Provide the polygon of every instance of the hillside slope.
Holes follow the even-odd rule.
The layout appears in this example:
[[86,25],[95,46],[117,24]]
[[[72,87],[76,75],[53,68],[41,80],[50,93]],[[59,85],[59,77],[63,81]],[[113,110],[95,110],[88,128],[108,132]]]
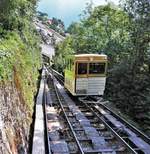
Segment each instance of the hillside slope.
[[39,46],[40,40],[33,25],[33,21],[35,10],[36,0],[15,0],[11,1],[9,0],[1,1],[0,3],[0,153],[8,154],[11,153],[20,153],[24,152],[27,153],[29,145],[28,144],[30,132],[30,126],[32,122],[32,118],[34,103],[34,96],[36,96],[39,71],[38,71],[41,67],[40,47]]

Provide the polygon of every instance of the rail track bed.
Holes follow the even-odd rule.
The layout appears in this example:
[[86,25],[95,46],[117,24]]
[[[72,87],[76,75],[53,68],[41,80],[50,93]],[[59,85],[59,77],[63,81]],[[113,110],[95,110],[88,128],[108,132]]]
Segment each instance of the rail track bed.
[[[130,130],[129,127],[123,127],[124,125],[109,111],[105,109],[107,108],[102,107],[100,102],[96,102],[92,100],[83,100],[85,99],[73,101],[68,95],[64,88],[55,78],[51,73],[49,76],[45,87],[45,99],[46,127],[47,137],[48,153],[57,154],[70,154],[68,153],[75,154],[81,153],[90,154],[130,154],[134,153],[139,154],[149,154],[150,145],[146,142],[148,139],[143,140],[139,134],[137,136],[134,131]],[[132,136],[132,140],[130,137],[128,136]]]
[[127,144],[130,149],[132,149],[133,152],[139,154],[149,154],[150,152],[150,140],[148,137],[133,126],[130,124],[125,120],[116,114],[104,105],[103,102],[99,101],[96,102],[91,100],[81,99],[83,100],[79,100],[82,102],[84,108],[88,108],[90,110],[102,121],[103,121],[108,129],[112,130],[113,133],[116,137],[116,135],[126,144]]

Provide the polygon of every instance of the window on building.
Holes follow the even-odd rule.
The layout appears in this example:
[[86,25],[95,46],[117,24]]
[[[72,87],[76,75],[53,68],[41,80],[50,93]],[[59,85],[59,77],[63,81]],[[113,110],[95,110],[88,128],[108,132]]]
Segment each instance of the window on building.
[[89,74],[104,74],[105,72],[105,63],[90,63],[89,66]]
[[78,63],[78,72],[79,76],[81,74],[87,74],[87,63]]

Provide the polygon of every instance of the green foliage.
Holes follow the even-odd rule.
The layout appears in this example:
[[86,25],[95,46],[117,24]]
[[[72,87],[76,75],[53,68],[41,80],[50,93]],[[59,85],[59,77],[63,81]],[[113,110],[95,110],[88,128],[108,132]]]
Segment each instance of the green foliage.
[[143,129],[147,130],[148,133],[148,129],[150,118],[150,96],[149,98],[150,90],[150,84],[149,79],[150,81],[150,76],[148,73],[144,72],[140,72],[135,75],[137,76],[134,76],[131,65],[126,61],[124,59],[124,61],[120,63],[120,65],[115,66],[109,73],[108,79],[107,80],[107,84],[105,92],[105,97],[115,103],[116,106],[129,115],[138,122],[142,126],[144,126]]
[[57,45],[54,59],[52,60],[54,60],[54,64],[57,64],[53,66],[56,67],[54,68],[60,72],[64,72],[65,64],[65,60],[68,55],[70,55],[74,54],[74,52],[72,48],[71,47],[72,43],[72,39],[71,37],[67,37],[64,42],[59,44],[60,45]]
[[[25,20],[31,20],[33,16],[34,9],[34,1],[24,0],[2,0],[0,3],[1,3],[0,8],[0,22],[2,27],[7,30],[13,30],[17,29],[21,31],[25,25],[24,24]],[[33,3],[31,3],[32,1]]]
[[[69,41],[68,38],[62,44],[69,44],[72,51],[74,51],[77,53],[104,53],[108,55],[109,57],[109,61],[111,61],[111,65],[108,66],[112,68],[114,64],[118,62],[121,58],[129,55],[129,51],[127,47],[129,45],[129,35],[127,30],[129,26],[129,19],[126,13],[122,10],[113,6],[109,4],[105,6],[99,6],[97,7],[93,10],[91,6],[87,7],[87,11],[83,11],[85,12],[83,18],[80,23],[75,23],[71,24],[67,31],[71,34]],[[65,47],[68,48],[68,46],[67,45],[62,45],[64,46],[63,50],[59,50],[59,46],[57,49],[59,53],[63,55],[63,51],[66,50]],[[71,39],[71,44],[70,42]]]
[[37,14],[38,12],[38,16],[44,17],[48,17],[48,15],[49,14],[45,13],[38,11]]
[[38,11],[37,14],[38,19],[43,22],[46,23],[48,19],[48,15],[49,14],[45,13]]
[[5,1],[1,1],[0,10],[0,66],[0,82],[14,82],[20,93],[24,101],[28,106],[30,110],[32,110],[34,95],[36,91],[36,87],[38,75],[38,70],[41,66],[40,61],[40,51],[39,42],[40,40],[36,32],[32,22],[32,19],[34,15],[34,11],[35,1],[33,0],[32,1],[26,0],[18,0],[10,1],[12,0],[7,0]]

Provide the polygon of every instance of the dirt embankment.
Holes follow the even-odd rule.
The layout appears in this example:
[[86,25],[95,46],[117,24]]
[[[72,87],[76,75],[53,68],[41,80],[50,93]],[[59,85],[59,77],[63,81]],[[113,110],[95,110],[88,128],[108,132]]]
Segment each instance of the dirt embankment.
[[30,125],[32,121],[32,114],[27,107],[22,98],[22,94],[21,93],[17,88],[15,84],[16,83],[11,82],[6,84],[2,83],[0,85],[0,153],[3,154],[22,154],[27,153],[29,136],[30,129]]

